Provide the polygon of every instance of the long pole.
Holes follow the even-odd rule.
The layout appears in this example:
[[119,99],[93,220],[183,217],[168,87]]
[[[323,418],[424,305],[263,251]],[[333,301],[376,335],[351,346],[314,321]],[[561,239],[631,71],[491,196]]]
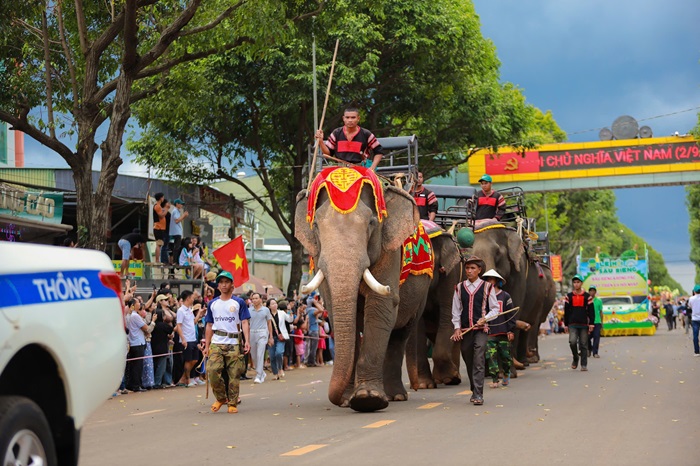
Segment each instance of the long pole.
[[[325,118],[329,96],[333,77],[337,54],[339,46],[339,38],[336,41],[328,83],[326,93],[322,115],[320,123],[317,127],[317,129],[322,129]],[[309,178],[307,187],[307,191],[309,190],[313,179],[319,143],[316,138],[314,148],[314,154],[311,165],[309,169]]]
[[314,36],[312,47],[312,53],[313,85],[313,96],[314,118],[314,129],[319,127],[318,115],[317,92],[317,80],[316,57],[316,41]]

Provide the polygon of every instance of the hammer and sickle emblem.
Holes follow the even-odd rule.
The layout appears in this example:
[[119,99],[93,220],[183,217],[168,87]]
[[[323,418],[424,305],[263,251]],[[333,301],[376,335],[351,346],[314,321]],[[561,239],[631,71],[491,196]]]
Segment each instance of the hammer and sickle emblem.
[[514,171],[518,170],[518,161],[516,157],[513,157],[507,161],[505,165],[505,170]]

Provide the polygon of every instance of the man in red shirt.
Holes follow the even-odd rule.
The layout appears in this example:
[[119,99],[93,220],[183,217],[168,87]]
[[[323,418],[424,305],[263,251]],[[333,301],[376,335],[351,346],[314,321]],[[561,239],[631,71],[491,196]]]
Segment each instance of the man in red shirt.
[[370,169],[374,170],[382,159],[383,150],[377,139],[370,131],[359,126],[360,120],[359,110],[351,107],[344,110],[343,118],[344,126],[336,129],[331,132],[327,141],[323,141],[324,136],[323,131],[319,129],[316,133],[316,138],[323,154],[335,157],[344,161],[354,164],[359,164],[369,159],[371,150],[373,156]]
[[427,220],[434,221],[438,208],[438,200],[433,192],[423,186],[423,173],[418,171],[415,186],[411,192],[417,205],[420,214],[420,218]]
[[505,200],[501,194],[492,190],[492,179],[490,175],[484,174],[479,180],[482,189],[476,193],[477,204],[475,220],[491,219],[500,220],[505,212]]

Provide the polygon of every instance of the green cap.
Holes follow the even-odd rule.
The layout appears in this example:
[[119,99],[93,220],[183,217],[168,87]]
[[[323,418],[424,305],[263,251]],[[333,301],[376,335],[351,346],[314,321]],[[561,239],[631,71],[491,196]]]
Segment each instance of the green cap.
[[233,278],[231,273],[227,271],[221,271],[216,278],[216,282],[218,283],[221,278],[226,278],[232,281],[233,283]]
[[593,289],[597,291],[597,287],[594,285],[590,285],[588,289],[590,290]]
[[693,293],[696,294],[700,294],[700,285],[695,285],[693,289]]
[[490,175],[486,174],[484,174],[479,180],[479,182],[484,181],[488,182],[492,182],[492,177]]
[[178,198],[176,198],[173,202],[173,204],[178,204],[185,205],[185,203],[182,199]]
[[573,276],[572,281],[576,281],[577,280],[583,282],[583,278],[578,274],[577,274]]

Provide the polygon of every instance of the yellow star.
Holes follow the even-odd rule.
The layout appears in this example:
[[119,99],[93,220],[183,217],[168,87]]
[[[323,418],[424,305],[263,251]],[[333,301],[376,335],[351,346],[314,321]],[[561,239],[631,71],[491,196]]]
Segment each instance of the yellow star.
[[235,258],[229,261],[232,263],[233,263],[236,269],[242,268],[242,264],[243,260],[237,253],[235,257]]

